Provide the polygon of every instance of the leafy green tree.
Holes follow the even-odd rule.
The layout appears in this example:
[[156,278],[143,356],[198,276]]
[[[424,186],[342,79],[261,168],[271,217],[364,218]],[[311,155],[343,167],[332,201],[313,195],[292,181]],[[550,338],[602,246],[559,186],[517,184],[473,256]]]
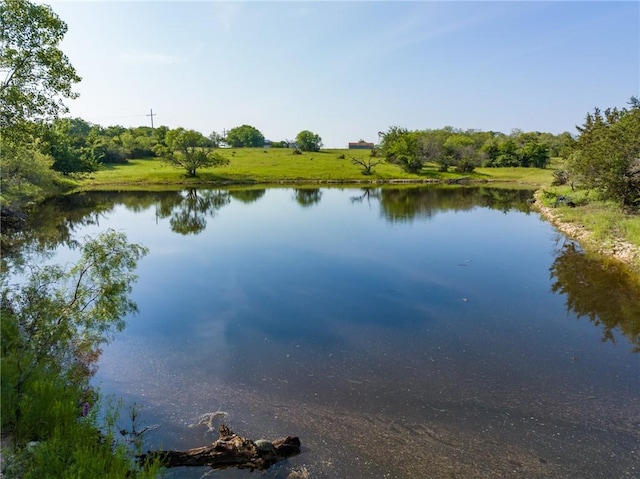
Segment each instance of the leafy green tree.
[[520,156],[520,166],[526,167],[545,168],[550,160],[548,146],[535,139],[524,143],[519,152]]
[[[128,243],[125,235],[110,230],[84,242],[78,262],[69,269],[54,265],[34,267],[19,284],[9,285],[5,277],[1,287],[2,328],[0,328],[1,417],[2,431],[12,438],[13,449],[2,470],[10,477],[66,477],[74,470],[84,477],[117,477],[146,478],[157,477],[158,466],[152,464],[150,469],[134,466],[126,447],[116,446],[114,411],[107,408],[106,414],[98,420],[99,397],[89,384],[102,345],[110,341],[114,333],[124,328],[124,317],[138,309],[128,296],[136,279],[134,272],[137,262],[148,252],[143,246]],[[31,441],[38,441],[38,446],[32,449],[25,446]]]
[[430,162],[440,164],[440,171],[446,171],[450,163],[448,158],[445,152],[444,145],[450,133],[444,130],[428,130],[418,133],[418,155],[424,163]]
[[462,173],[468,173],[473,171],[480,162],[479,157],[479,150],[475,148],[475,143],[473,139],[470,135],[459,133],[455,133],[448,137],[443,146],[445,154],[448,159],[449,163],[455,166],[457,172]]
[[254,127],[249,125],[243,125],[238,127],[233,128],[227,132],[226,143],[233,147],[263,147],[265,142],[265,138],[261,132]]
[[[2,341],[3,345],[2,383],[3,413],[7,411],[4,402],[16,405],[32,374],[39,368],[53,369],[70,382],[86,381],[90,375],[92,364],[98,359],[101,345],[109,341],[114,333],[123,329],[125,316],[136,311],[136,305],[128,296],[137,277],[133,272],[138,262],[147,252],[146,248],[135,244],[129,244],[124,234],[111,230],[85,241],[80,260],[68,271],[57,265],[36,268],[23,284],[11,286],[3,283],[0,299],[3,313]],[[19,409],[11,413],[21,416]]]
[[296,137],[296,145],[300,150],[305,151],[315,152],[319,151],[322,145],[322,140],[320,136],[308,130],[302,130]]
[[167,126],[163,125],[159,127],[156,127],[153,131],[153,137],[155,140],[157,145],[158,144],[165,145],[165,137],[167,133],[170,129]]
[[81,80],[69,60],[58,47],[67,30],[67,26],[47,5],[37,5],[25,0],[3,0],[0,4],[0,69],[5,77],[0,84],[0,127],[5,137],[15,138],[23,135],[29,121],[48,119],[68,111],[61,99],[66,98],[72,99],[78,97],[71,87]]
[[579,186],[598,191],[603,198],[616,201],[627,207],[636,211],[640,209],[640,102],[634,97],[630,101],[631,109],[609,108],[603,112],[596,108],[593,114],[588,114],[583,125],[578,128],[580,135],[576,141],[575,149],[567,161],[567,167],[573,183]]
[[2,153],[0,157],[0,162],[2,173],[0,177],[0,205],[3,209],[3,231],[7,226],[7,218],[4,214],[9,214],[9,209],[5,213],[4,209],[12,205],[14,209],[21,209],[27,201],[39,200],[44,198],[48,192],[55,190],[60,181],[58,176],[52,168],[53,161],[51,157],[29,146],[12,142],[7,142],[2,144]]
[[88,134],[91,130],[91,125],[79,119],[68,119],[64,118],[55,120],[43,128],[40,148],[42,152],[51,156],[54,160],[51,168],[66,175],[74,173],[92,172],[98,170],[98,163],[101,157],[99,153],[87,144]]
[[518,147],[513,138],[508,137],[501,140],[498,146],[498,154],[494,162],[488,166],[507,167],[515,167],[520,166],[520,162],[517,151]]
[[381,133],[381,150],[382,154],[388,162],[396,164],[401,167],[404,171],[411,173],[416,173],[420,171],[424,164],[424,158],[419,154],[418,141],[419,136],[417,132],[410,131],[404,128],[393,126],[385,133]]
[[210,145],[210,141],[200,133],[194,130],[186,130],[183,128],[177,128],[166,133],[165,138],[166,146],[157,145],[155,149],[156,153],[169,163],[175,166],[180,167],[185,169],[188,177],[195,177],[198,168],[213,167],[222,166],[228,164],[229,160],[214,151]]
[[219,148],[222,144],[224,141],[224,136],[217,132],[213,131],[209,136],[208,138],[211,142],[211,146],[215,148]]

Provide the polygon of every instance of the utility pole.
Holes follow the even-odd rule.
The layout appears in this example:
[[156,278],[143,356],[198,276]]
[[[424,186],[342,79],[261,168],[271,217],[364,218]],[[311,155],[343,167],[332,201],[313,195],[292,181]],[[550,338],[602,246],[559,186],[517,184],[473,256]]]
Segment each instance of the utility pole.
[[150,109],[150,114],[145,115],[148,116],[151,118],[151,127],[153,130],[154,126],[153,117],[158,114],[154,114],[152,109]]

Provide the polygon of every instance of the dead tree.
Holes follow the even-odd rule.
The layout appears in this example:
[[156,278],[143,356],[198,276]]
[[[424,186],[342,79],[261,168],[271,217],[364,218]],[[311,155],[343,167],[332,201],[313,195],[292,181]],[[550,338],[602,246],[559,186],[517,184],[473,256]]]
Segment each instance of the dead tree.
[[142,464],[158,460],[162,466],[169,468],[174,467],[184,467],[208,466],[214,469],[222,469],[234,467],[240,469],[265,470],[276,463],[300,453],[301,445],[299,438],[289,436],[271,441],[261,439],[254,441],[237,435],[225,425],[220,425],[219,430],[219,437],[213,444],[183,451],[151,451],[136,457]]

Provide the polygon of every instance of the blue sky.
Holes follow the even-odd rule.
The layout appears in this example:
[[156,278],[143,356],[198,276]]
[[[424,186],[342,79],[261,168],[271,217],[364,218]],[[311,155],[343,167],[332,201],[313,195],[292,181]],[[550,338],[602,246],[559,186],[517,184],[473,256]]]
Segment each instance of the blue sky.
[[624,106],[632,95],[640,96],[640,2],[460,2],[263,2],[177,2],[155,1],[119,2],[53,2],[49,4],[70,27],[61,47],[84,80],[76,88],[81,98],[69,102],[70,114],[101,125],[139,126],[151,124],[146,114],[153,108],[155,125],[182,126],[207,134],[245,124],[253,125],[271,140],[292,139],[304,128],[320,134],[326,147],[345,147],[348,141],[377,141],[377,133],[395,125],[413,129],[453,127],[509,132],[514,128],[558,133],[574,129],[594,107]]

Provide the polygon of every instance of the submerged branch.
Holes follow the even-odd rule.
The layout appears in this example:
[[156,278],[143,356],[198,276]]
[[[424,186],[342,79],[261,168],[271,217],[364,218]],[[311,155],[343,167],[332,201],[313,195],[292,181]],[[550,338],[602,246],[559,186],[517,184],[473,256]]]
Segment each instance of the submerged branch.
[[276,463],[300,453],[301,444],[299,438],[289,436],[271,441],[262,439],[254,441],[237,435],[226,426],[222,424],[219,429],[219,437],[213,444],[183,451],[150,451],[137,457],[139,461],[143,463],[158,460],[165,467],[187,467],[208,466],[214,469],[222,469],[234,467],[240,469],[265,470]]

